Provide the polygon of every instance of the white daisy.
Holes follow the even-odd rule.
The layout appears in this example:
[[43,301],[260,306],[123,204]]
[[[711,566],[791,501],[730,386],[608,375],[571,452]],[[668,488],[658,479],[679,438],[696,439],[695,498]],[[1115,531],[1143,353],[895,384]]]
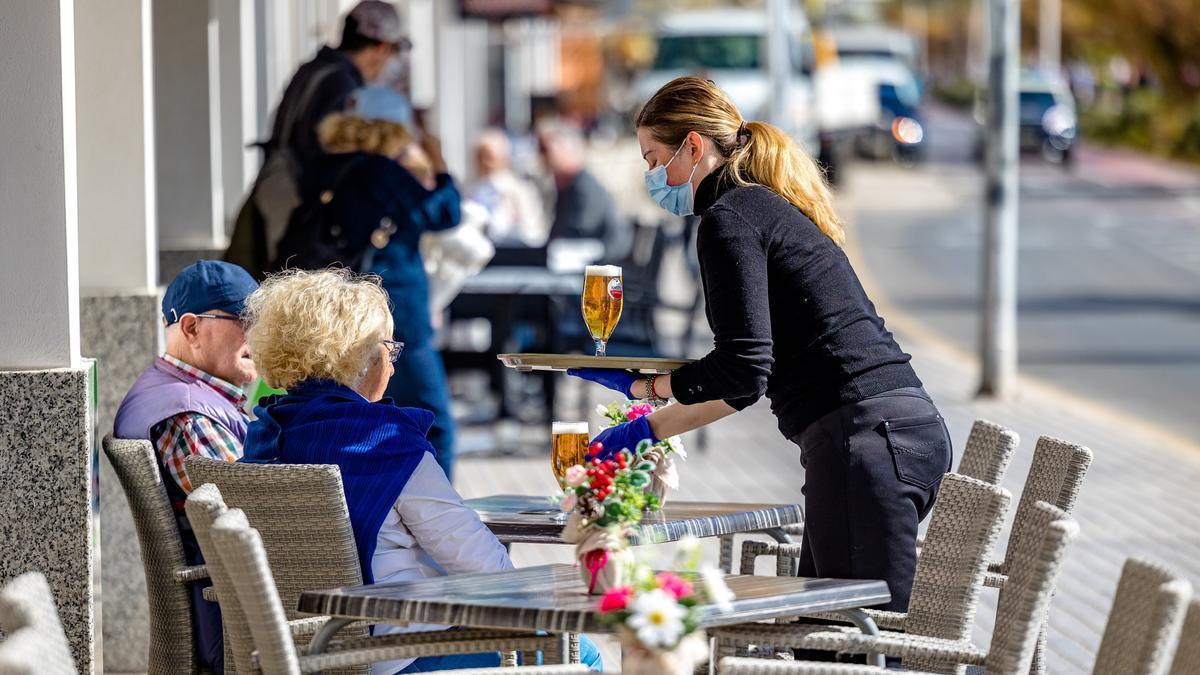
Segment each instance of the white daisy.
[[638,595],[630,606],[631,614],[628,620],[628,626],[634,630],[641,644],[651,649],[665,649],[673,647],[679,641],[684,629],[683,619],[686,615],[687,610],[677,602],[673,596],[661,589],[656,589]]

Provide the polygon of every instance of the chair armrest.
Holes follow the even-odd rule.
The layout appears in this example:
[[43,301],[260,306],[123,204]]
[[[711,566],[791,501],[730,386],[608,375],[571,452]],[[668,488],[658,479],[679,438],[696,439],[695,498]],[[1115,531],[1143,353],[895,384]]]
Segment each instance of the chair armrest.
[[999,574],[1005,574],[1006,572],[1004,562],[1000,561],[993,561],[988,563],[987,567],[987,571]]
[[739,657],[726,657],[720,660],[718,672],[721,675],[880,675],[890,672],[873,666],[853,664],[823,663],[788,661],[780,661]]
[[216,603],[219,602],[215,586],[210,586],[202,589],[202,596],[205,601]]
[[[863,609],[865,613],[874,620],[878,627],[885,630],[900,631],[905,630],[907,614],[905,613],[871,609]],[[820,612],[808,614],[802,614],[803,617],[843,623],[850,623],[849,619],[844,615],[834,612]]]
[[[350,639],[331,643],[326,653],[300,656],[301,671],[307,673],[401,658],[500,651],[541,651],[547,654],[547,660],[561,658],[559,637],[555,635],[541,635],[525,632],[486,630],[448,630],[419,633],[406,633]],[[505,672],[491,668],[488,673]],[[563,672],[587,672],[582,670]]]
[[800,559],[801,544],[783,544],[775,542],[767,542],[755,540],[743,541],[742,547],[740,569],[743,574],[753,574],[756,558],[764,556],[776,556],[776,576],[796,576],[792,561]]
[[723,645],[732,642],[739,644],[771,644],[777,648],[784,647],[859,654],[878,653],[902,658],[920,658],[942,662],[970,665],[984,665],[987,652],[966,641],[947,640],[899,633],[887,633],[876,636],[865,635],[855,629],[798,624],[742,624],[737,626],[711,629],[710,633],[716,638],[719,654]]
[[1004,587],[1008,579],[1007,575],[989,571],[985,573],[983,584],[986,587],[999,589]]
[[173,579],[178,583],[187,583],[196,581],[209,579],[209,575],[205,565],[196,565],[173,570]]

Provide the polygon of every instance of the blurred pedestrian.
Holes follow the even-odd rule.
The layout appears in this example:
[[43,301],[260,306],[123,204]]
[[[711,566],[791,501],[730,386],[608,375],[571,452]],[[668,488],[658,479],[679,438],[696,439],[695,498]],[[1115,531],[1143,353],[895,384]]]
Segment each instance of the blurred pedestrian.
[[512,146],[506,133],[499,129],[488,129],[479,138],[475,151],[475,160],[478,178],[468,189],[467,196],[487,208],[486,234],[496,244],[508,246],[540,246],[545,243],[548,235],[543,204],[534,184],[514,173],[512,166]]
[[537,127],[538,151],[545,166],[553,176],[556,192],[556,197],[549,240],[588,238],[601,241],[604,246],[603,261],[619,263],[625,260],[632,248],[633,236],[632,224],[621,216],[613,198],[595,177],[584,166],[586,148],[582,132],[575,126],[563,120],[546,120]]
[[[186,457],[195,454],[226,461],[236,461],[242,454],[248,420],[244,410],[246,399],[243,388],[256,379],[256,368],[249,351],[239,316],[246,298],[258,285],[245,270],[223,261],[202,260],[184,269],[169,285],[161,302],[166,332],[166,351],[149,365],[124,398],[114,418],[115,437],[149,440],[155,449],[162,481],[174,514],[188,566],[205,563],[184,509],[185,500],[193,487],[185,468]],[[189,584],[195,638],[200,664],[215,673],[223,673],[223,648],[221,615],[217,605],[201,597],[207,581]]]
[[278,252],[276,247],[286,228],[292,212],[299,204],[299,180],[304,167],[322,153],[316,127],[329,113],[343,110],[352,92],[380,76],[411,47],[395,6],[381,0],[362,0],[345,17],[341,40],[337,49],[323,45],[313,59],[301,65],[290,81],[275,112],[271,137],[264,147],[264,162],[250,195],[241,209],[225,259],[237,263],[261,278]]
[[741,411],[766,393],[783,435],[801,448],[806,520],[799,565],[800,576],[887,580],[891,598],[883,610],[906,611],[915,570],[918,524],[932,509],[941,479],[953,461],[950,440],[941,415],[864,290],[840,245],[845,237],[821,169],[787,134],[770,124],[746,121],[726,94],[709,80],[683,76],[662,87],[643,107],[635,120],[649,194],[661,207],[678,216],[701,214],[697,246],[709,322],[715,337],[710,354],[667,375],[643,377],[622,371],[588,370],[571,372],[636,398],[675,399],[682,405],[667,406],[650,415],[606,430],[597,437],[606,453],[635,446],[643,438],[668,438]]
[[355,270],[378,274],[390,299],[395,328],[394,338],[407,344],[405,352],[397,361],[386,394],[400,405],[428,409],[436,416],[428,437],[447,476],[452,477],[455,432],[444,365],[433,343],[428,280],[420,251],[422,233],[453,229],[460,221],[460,194],[446,167],[437,138],[423,134],[420,145],[434,182],[429,190],[399,162],[411,157],[416,142],[403,125],[393,121],[336,113],[320,123],[319,134],[324,152],[307,167],[301,183],[302,201],[280,246],[279,268],[319,269],[337,261]]

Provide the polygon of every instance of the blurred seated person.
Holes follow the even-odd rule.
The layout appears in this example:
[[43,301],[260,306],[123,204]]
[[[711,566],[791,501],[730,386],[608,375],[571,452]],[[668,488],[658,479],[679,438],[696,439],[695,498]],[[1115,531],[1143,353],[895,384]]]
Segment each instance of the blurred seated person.
[[[423,233],[448,230],[458,225],[461,217],[460,196],[453,178],[448,174],[437,138],[423,133],[419,143],[403,125],[388,116],[394,111],[355,104],[355,114],[332,114],[320,123],[318,133],[325,153],[306,166],[301,182],[302,201],[279,245],[279,256],[273,268],[322,269],[337,261],[359,272],[377,273],[390,299],[396,333],[393,337],[409,345],[386,394],[399,404],[433,411],[435,418],[429,437],[443,470],[452,477],[455,436],[447,379],[441,356],[434,347],[428,280],[419,246]],[[321,230],[316,244],[311,229]],[[320,222],[319,226],[305,227],[305,223]]]
[[499,129],[488,129],[481,136],[476,145],[475,158],[478,180],[467,190],[467,196],[485,207],[488,213],[485,232],[494,243],[503,246],[524,246],[537,247],[545,244],[547,236],[546,221],[542,202],[535,186],[529,181],[517,175],[512,168],[512,146],[505,132]]
[[552,175],[556,189],[556,197],[549,240],[587,238],[599,240],[604,244],[603,262],[618,263],[626,259],[633,245],[633,225],[619,214],[615,201],[600,183],[584,166],[586,148],[581,130],[569,123],[559,120],[550,120],[539,124],[537,129],[538,151],[544,165]]
[[[462,500],[436,461],[426,436],[434,417],[428,410],[400,407],[382,398],[404,345],[393,340],[393,321],[388,296],[376,275],[359,276],[343,268],[317,271],[290,270],[268,277],[246,303],[249,347],[267,384],[289,392],[267,398],[254,410],[257,419],[249,425],[243,462],[335,465],[339,466],[364,581],[369,584],[512,569],[506,549]],[[375,673],[412,672],[500,665],[498,653],[402,659],[373,666]],[[411,624],[403,627],[376,625],[374,634],[440,630],[448,626]],[[600,658],[592,645],[590,659],[598,664]]]
[[[241,456],[248,420],[243,408],[247,400],[242,388],[257,378],[239,316],[245,298],[259,286],[245,269],[224,261],[201,260],[185,268],[169,285],[162,300],[163,319],[166,326],[166,351],[149,365],[124,398],[114,420],[115,437],[148,440],[154,446],[163,483],[179,528],[187,565],[200,565],[204,560],[183,508],[192,486],[185,469],[185,459],[192,454],[233,462]],[[217,604],[203,600],[202,591],[210,582],[189,583],[198,654],[202,664],[216,673],[223,673],[223,649],[221,619]]]

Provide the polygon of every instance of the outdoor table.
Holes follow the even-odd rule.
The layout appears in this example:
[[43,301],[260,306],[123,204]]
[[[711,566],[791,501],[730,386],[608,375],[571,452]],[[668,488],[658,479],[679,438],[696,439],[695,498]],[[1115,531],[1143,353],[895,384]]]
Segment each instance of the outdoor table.
[[[661,511],[646,513],[637,528],[628,538],[633,545],[674,541],[689,535],[700,538],[742,533],[761,532],[782,543],[791,543],[791,538],[782,528],[787,525],[802,523],[804,518],[801,506],[796,504],[768,504],[672,501],[667,502]],[[505,546],[514,543],[538,543],[545,544],[566,543],[560,538],[568,517],[547,497],[528,495],[496,495],[464,501],[478,513],[481,520]]]
[[[480,573],[303,592],[298,603],[299,612],[331,616],[312,639],[308,654],[322,653],[335,633],[347,624],[361,620],[382,623],[421,623],[548,632],[563,635],[574,633],[612,633],[614,628],[603,623],[597,613],[598,596],[588,595],[578,569],[574,565],[556,564],[487,573]],[[736,599],[724,607],[705,602],[701,605],[700,626],[712,627],[744,623],[814,612],[838,612],[869,635],[879,634],[877,626],[861,608],[886,603],[891,597],[885,581],[738,575],[725,578]],[[883,656],[874,654],[876,664],[883,667]]]

